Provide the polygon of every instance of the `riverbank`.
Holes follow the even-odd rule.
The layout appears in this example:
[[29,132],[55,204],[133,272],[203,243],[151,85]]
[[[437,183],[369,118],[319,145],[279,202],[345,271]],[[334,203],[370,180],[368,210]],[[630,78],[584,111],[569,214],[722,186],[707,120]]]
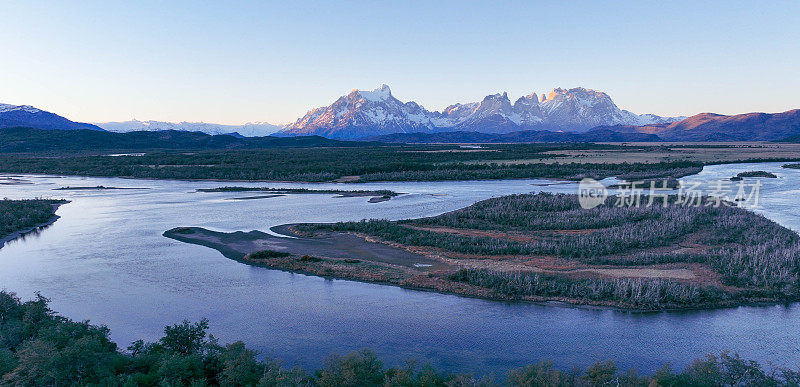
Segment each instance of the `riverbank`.
[[[16,229],[4,235],[0,234],[0,248],[2,248],[6,243],[14,240],[47,227],[56,222],[60,217],[55,213],[60,206],[69,203],[69,201],[63,200],[33,200],[29,201],[5,201],[18,203],[25,202],[39,202],[48,203],[51,207],[51,212],[50,217],[43,221],[36,223],[31,223],[36,221],[35,219],[41,219],[42,216],[34,217],[34,220],[25,222],[20,225],[14,226]],[[0,223],[5,220],[0,219]],[[23,208],[22,212],[26,212]]]

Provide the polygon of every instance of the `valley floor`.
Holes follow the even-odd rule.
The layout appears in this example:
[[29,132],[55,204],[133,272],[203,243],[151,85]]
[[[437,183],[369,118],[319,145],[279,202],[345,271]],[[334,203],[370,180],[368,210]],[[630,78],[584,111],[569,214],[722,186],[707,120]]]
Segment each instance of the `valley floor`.
[[356,147],[280,148],[201,151],[179,153],[155,150],[134,155],[121,156],[105,154],[66,153],[52,154],[30,153],[24,154],[0,153],[0,173],[21,173],[171,179],[249,181],[339,182],[470,180],[533,178],[553,178],[577,181],[585,177],[602,178],[613,176],[623,179],[676,178],[698,173],[704,165],[739,162],[800,160],[800,145],[768,143],[690,143],[532,144],[482,144],[478,148],[452,144],[364,146]]

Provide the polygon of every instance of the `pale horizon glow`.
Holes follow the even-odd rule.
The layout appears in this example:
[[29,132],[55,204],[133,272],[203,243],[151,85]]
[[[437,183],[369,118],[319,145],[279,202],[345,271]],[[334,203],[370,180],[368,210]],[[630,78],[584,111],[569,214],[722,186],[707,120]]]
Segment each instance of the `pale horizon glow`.
[[777,112],[800,108],[798,65],[800,57],[800,1],[782,0],[758,4],[740,1],[610,2],[493,2],[462,1],[384,3],[380,2],[211,2],[146,0],[134,2],[110,1],[60,2],[56,1],[4,2],[0,22],[4,58],[0,63],[0,103],[32,105],[79,122],[138,121],[201,122],[237,125],[249,122],[291,123],[315,107],[324,106],[353,89],[371,90],[385,83],[391,87],[393,95],[402,101],[414,101],[430,110],[440,110],[450,104],[477,101],[490,94],[508,92],[511,101],[535,91],[539,96],[556,88],[583,87],[607,92],[622,110],[666,116],[692,115],[703,112],[726,114]]

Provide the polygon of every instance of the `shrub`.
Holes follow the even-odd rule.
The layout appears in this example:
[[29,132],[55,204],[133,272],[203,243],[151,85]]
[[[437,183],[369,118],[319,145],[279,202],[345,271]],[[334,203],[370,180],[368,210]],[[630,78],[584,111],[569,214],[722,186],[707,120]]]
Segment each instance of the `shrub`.
[[269,250],[262,250],[264,251],[259,251],[251,253],[248,257],[255,259],[283,258],[291,256],[291,254],[286,252],[282,252]]

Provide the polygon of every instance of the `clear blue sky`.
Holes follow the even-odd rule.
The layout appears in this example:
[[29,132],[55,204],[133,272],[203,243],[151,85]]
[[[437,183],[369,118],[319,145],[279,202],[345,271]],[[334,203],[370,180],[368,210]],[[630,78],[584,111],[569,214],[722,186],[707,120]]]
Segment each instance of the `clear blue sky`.
[[400,100],[415,100],[430,109],[440,109],[451,103],[478,100],[490,93],[508,91],[512,100],[523,94],[579,86],[605,91],[622,107],[641,114],[688,115],[707,111],[730,114],[754,111],[776,112],[800,107],[800,1],[679,1],[581,2],[433,1],[365,2],[125,1],[0,1],[0,102],[33,105],[82,121],[142,119],[239,123],[250,121],[290,122],[314,107],[328,104],[352,88],[371,89],[386,82]]

